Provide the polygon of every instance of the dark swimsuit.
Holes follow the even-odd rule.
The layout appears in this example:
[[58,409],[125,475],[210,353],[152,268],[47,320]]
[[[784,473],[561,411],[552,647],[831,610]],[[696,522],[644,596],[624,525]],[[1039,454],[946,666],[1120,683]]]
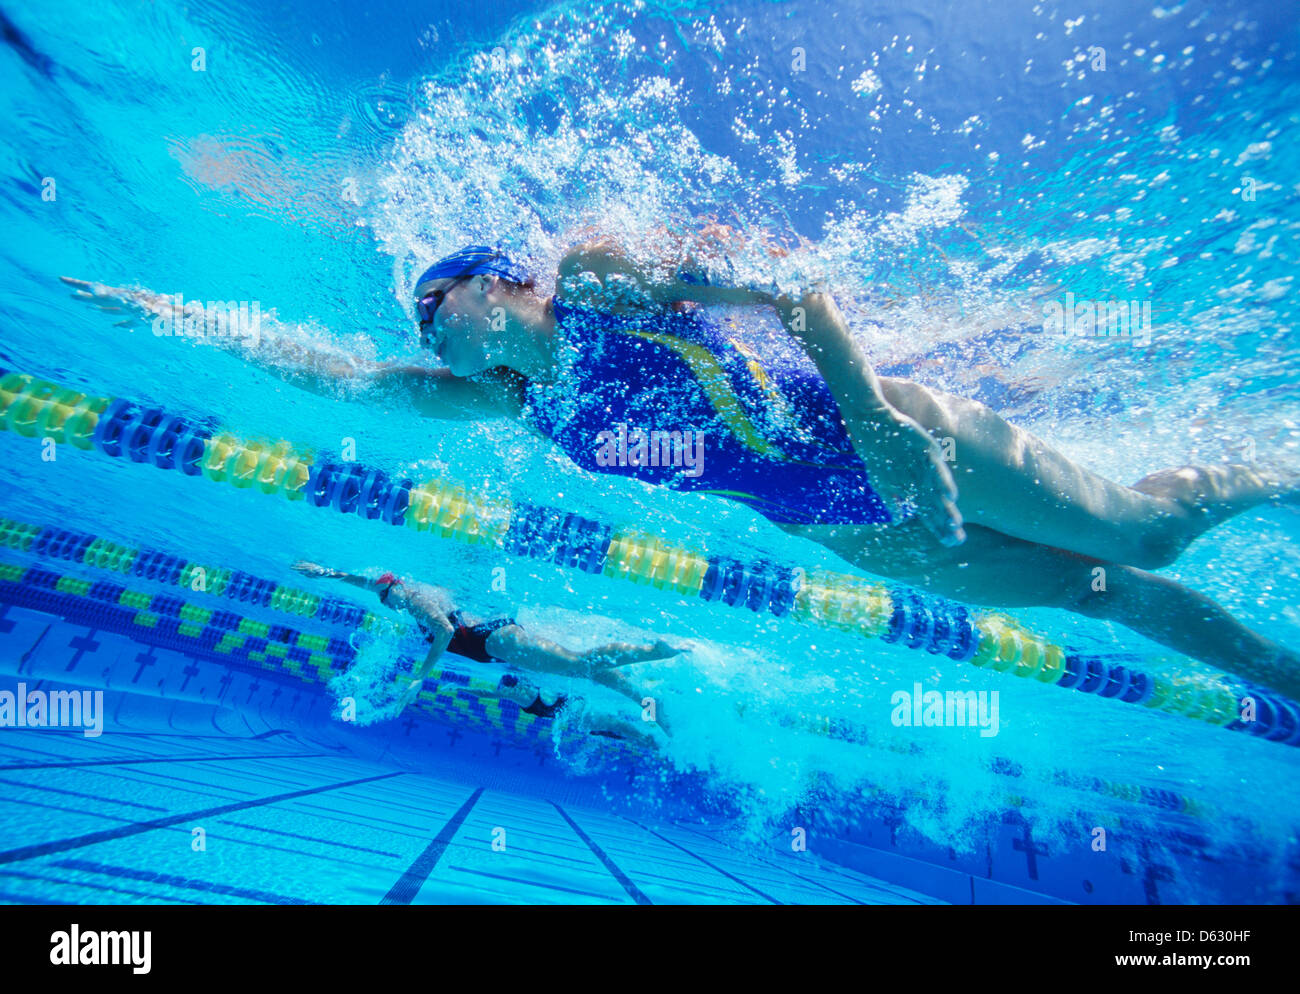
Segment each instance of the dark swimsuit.
[[[567,702],[567,696],[562,694],[557,696],[553,704],[546,705],[539,693],[532,702],[526,707],[521,708],[522,711],[543,718],[552,718],[562,710]],[[502,684],[510,688],[518,684],[518,678],[510,674],[506,674],[502,679]]]
[[[568,700],[567,696],[562,694],[557,696],[553,704],[546,705],[539,694],[528,706],[520,709],[524,712],[543,718],[553,718],[564,709]],[[594,736],[612,739],[623,740],[624,736],[617,732],[609,730],[591,730],[587,734]],[[502,677],[503,684],[507,686],[516,686],[518,678],[508,674]]]
[[[562,694],[557,696],[553,704],[546,705],[539,693],[530,705],[520,710],[524,712],[543,718],[552,718],[556,715],[566,706],[568,698]],[[616,731],[608,730],[592,730],[587,733],[594,736],[612,739],[623,740],[624,736]],[[502,677],[503,684],[507,686],[515,686],[518,678],[508,674]]]
[[[529,383],[525,416],[579,466],[593,472],[633,476],[646,482],[722,496],[748,505],[772,521],[784,523],[862,524],[892,521],[891,513],[871,486],[866,469],[847,434],[840,412],[825,381],[811,367],[766,348],[763,358],[741,337],[741,330],[696,313],[670,313],[631,318],[572,306],[557,298],[552,301],[564,358],[564,376],[555,384]],[[689,476],[680,456],[661,466],[666,450],[637,440],[640,432],[704,432],[702,464]]]
[[[448,617],[455,630],[447,648],[454,653],[479,662],[505,662],[487,653],[486,640],[495,631],[505,626],[518,624],[513,618],[505,617],[495,619],[472,626],[467,626],[462,622],[460,611],[454,611]],[[563,710],[569,700],[565,694],[558,695],[552,704],[545,704],[539,693],[532,702],[520,710],[541,718],[553,718]],[[588,733],[597,736],[622,740],[622,735],[611,731],[599,730]],[[435,641],[435,635],[422,623],[417,620],[417,624],[428,642]],[[381,602],[386,605],[388,597],[394,584],[390,582],[379,595]],[[508,674],[502,677],[502,681],[507,687],[516,685],[518,678]]]
[[455,629],[448,648],[452,652],[479,662],[503,662],[486,651],[486,639],[498,629],[517,624],[513,618],[505,617],[494,619],[471,626],[464,625],[458,610],[448,616]]
[[[499,629],[517,623],[514,618],[504,617],[494,619],[471,626],[466,626],[463,622],[460,611],[452,611],[448,618],[454,628],[453,636],[447,647],[452,652],[478,662],[505,662],[490,654],[486,648],[486,642],[489,636]],[[417,620],[417,624],[427,641],[431,643],[435,640],[436,636],[427,626]],[[386,606],[388,597],[394,584],[389,583],[378,596]]]

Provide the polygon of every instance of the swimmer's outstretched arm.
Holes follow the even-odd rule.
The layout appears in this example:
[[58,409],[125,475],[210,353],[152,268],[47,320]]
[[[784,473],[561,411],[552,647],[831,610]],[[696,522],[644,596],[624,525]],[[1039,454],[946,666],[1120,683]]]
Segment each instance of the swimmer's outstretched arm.
[[449,597],[444,589],[436,586],[404,582],[389,584],[364,576],[330,568],[306,561],[297,561],[293,566],[294,570],[306,576],[319,579],[335,579],[377,594],[388,588],[387,606],[399,611],[405,611],[432,632],[430,649],[421,665],[413,674],[395,713],[400,713],[417,694],[425,679],[447,648],[454,634],[454,628],[447,615]]
[[[425,417],[450,420],[471,420],[487,416],[516,416],[522,408],[522,397],[518,385],[498,375],[485,374],[473,379],[455,377],[447,369],[435,369],[404,362],[380,362],[330,349],[286,335],[269,334],[262,330],[254,337],[216,335],[194,336],[229,352],[291,384],[334,399],[373,386],[406,394],[414,410]],[[109,313],[126,315],[118,324],[126,327],[140,320],[150,322],[162,318],[172,327],[183,327],[185,314],[176,307],[173,297],[149,291],[115,287],[61,276],[62,282],[75,288],[74,297]]]
[[381,594],[387,589],[386,605],[394,610],[404,611],[433,630],[445,633],[449,640],[454,633],[454,628],[449,619],[449,613],[455,610],[450,591],[437,585],[410,581],[395,580],[391,583],[326,567],[306,561],[298,561],[293,564],[294,571],[313,578],[337,579],[373,593]]
[[316,579],[336,579],[354,586],[370,591],[377,591],[381,588],[377,582],[358,574],[351,574],[341,570],[337,570],[304,560],[295,562],[292,567],[297,573]]

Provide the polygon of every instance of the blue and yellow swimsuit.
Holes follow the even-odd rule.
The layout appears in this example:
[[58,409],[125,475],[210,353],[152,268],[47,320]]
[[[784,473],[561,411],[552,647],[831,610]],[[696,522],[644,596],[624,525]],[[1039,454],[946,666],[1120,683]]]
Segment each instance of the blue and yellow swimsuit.
[[[635,477],[648,483],[722,496],[745,504],[775,523],[861,524],[890,522],[891,514],[874,490],[845,430],[837,404],[817,371],[789,362],[765,366],[754,351],[720,323],[696,313],[666,312],[630,317],[571,306],[556,298],[553,302],[564,368],[554,384],[529,384],[525,417],[584,470]],[[681,465],[602,465],[597,459],[600,432],[616,432],[623,431],[704,432],[702,473],[691,477]]]

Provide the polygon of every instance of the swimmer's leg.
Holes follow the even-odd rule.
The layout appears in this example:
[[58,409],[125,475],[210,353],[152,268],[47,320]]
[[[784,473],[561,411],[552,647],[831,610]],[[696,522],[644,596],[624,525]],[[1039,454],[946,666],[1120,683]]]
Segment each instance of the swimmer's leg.
[[670,736],[668,729],[660,723],[657,728],[654,723],[637,723],[616,716],[592,715],[585,720],[588,732],[611,732],[616,736],[627,740],[636,741],[657,748],[665,744],[655,733],[665,737]]
[[634,645],[627,643],[612,643],[597,647],[583,654],[582,659],[594,668],[609,669],[649,661],[668,659],[681,653],[685,649],[673,647],[660,639],[652,645]]
[[1107,591],[1094,593],[1071,608],[1081,614],[1114,622],[1217,667],[1237,673],[1258,684],[1275,689],[1293,700],[1300,700],[1300,656],[1245,626],[1212,599],[1168,578],[1128,566],[1107,566]]
[[535,672],[563,676],[586,676],[585,669],[581,664],[581,656],[559,644],[529,631],[518,625],[506,625],[490,633],[485,642],[485,647],[491,655],[507,663]]
[[959,492],[958,505],[966,521],[1022,539],[1106,560],[1156,568],[1172,562],[1200,533],[1231,516],[1268,501],[1295,497],[1295,488],[1270,480],[1246,466],[1191,467],[1150,475],[1134,487],[1124,486],[1084,469],[1036,437],[1004,420],[984,405],[900,379],[882,378],[882,391],[889,402],[936,436],[953,439],[953,473]]
[[[589,654],[578,653],[516,625],[502,627],[489,636],[485,646],[491,654],[507,663],[537,672],[569,677],[586,678],[609,688],[629,699],[641,707],[644,694],[621,673],[609,666],[593,668],[588,659]],[[656,708],[657,722],[668,732],[659,704]],[[645,658],[667,658],[662,655],[653,655]]]
[[[787,526],[787,530],[819,542],[858,567],[962,602],[999,608],[1053,607],[1116,623],[1193,658],[1300,699],[1300,656],[1244,626],[1214,601],[1177,582],[1131,567],[1109,563],[1001,534],[978,525],[967,528],[967,542],[950,549],[939,546],[919,527],[910,522],[886,530],[867,526]],[[1104,568],[1107,591],[1093,591],[1096,568]]]
[[525,667],[558,675],[586,677],[598,671],[643,662],[670,658],[684,651],[659,640],[651,646],[623,643],[611,643],[580,653],[517,626],[506,626],[490,634],[487,643],[488,651],[502,660]]
[[650,724],[657,724],[662,727],[665,733],[670,733],[670,729],[664,714],[663,702],[661,697],[647,691],[645,687],[636,685],[626,676],[611,668],[603,668],[590,673],[590,679],[594,682],[613,690],[630,700],[645,713],[647,699],[653,709],[654,719]]

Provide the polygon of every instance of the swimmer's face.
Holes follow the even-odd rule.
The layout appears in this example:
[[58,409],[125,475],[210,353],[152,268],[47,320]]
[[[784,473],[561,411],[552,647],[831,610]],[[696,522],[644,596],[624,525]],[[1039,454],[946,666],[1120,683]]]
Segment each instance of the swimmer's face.
[[438,281],[426,295],[425,308],[434,307],[431,321],[423,321],[421,327],[421,347],[433,349],[438,358],[457,376],[470,376],[503,363],[500,344],[504,328],[503,313],[497,293],[498,277],[485,275],[476,275],[465,278],[450,278]]

